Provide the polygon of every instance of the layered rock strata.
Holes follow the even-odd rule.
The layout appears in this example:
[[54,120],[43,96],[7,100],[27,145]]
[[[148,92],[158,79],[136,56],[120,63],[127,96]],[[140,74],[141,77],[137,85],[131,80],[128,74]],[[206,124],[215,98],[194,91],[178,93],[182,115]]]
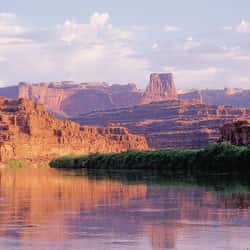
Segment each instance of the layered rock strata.
[[13,99],[0,98],[0,161],[11,159],[35,159],[41,157],[48,157],[70,154],[85,154],[97,152],[118,152],[133,149],[148,149],[148,144],[143,136],[130,134],[126,128],[119,126],[97,127],[99,126],[81,126],[73,121],[55,119],[52,115],[46,112],[41,104],[36,104],[29,100],[21,99],[17,100]]
[[149,104],[139,105],[134,107],[98,112],[92,112],[88,114],[84,114],[74,120],[85,125],[103,125],[114,124],[128,127],[131,132],[136,133],[144,134],[150,147],[155,148],[165,148],[169,147],[182,148],[199,148],[207,146],[209,142],[217,141],[220,137],[220,133],[219,129],[223,124],[234,121],[236,119],[243,119],[250,118],[250,109],[232,107],[230,106],[201,104],[199,100],[196,101],[172,100],[157,102]]
[[155,101],[159,101],[171,99],[175,99],[176,97],[176,91],[173,74],[169,73],[152,73],[150,76],[150,80],[149,84],[146,89],[143,100],[141,101],[144,103],[149,103]]
[[220,129],[221,135],[220,139],[221,143],[223,141],[230,142],[231,144],[240,145],[246,145],[244,146],[250,145],[250,120],[240,120],[235,122],[226,124],[221,127]]
[[138,89],[135,84],[125,84],[127,85],[116,84],[110,85],[104,82],[96,83],[78,83],[67,81],[62,82],[42,83],[37,84],[22,82],[17,86],[0,88],[0,95],[9,98],[20,98],[29,99],[37,103],[43,104],[46,110],[54,113],[58,117],[73,117],[83,113],[87,113],[92,111],[128,107],[144,103],[149,103],[153,101],[158,101],[168,99],[176,98],[176,91],[172,74],[157,74],[155,73],[150,75],[150,81],[146,91]]

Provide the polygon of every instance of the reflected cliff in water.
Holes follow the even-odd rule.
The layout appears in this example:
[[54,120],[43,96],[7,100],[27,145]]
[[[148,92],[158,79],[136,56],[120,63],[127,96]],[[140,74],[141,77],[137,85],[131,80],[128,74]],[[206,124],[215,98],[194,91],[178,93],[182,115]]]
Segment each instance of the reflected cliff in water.
[[60,171],[48,168],[26,168],[22,169],[0,169],[0,249],[100,249],[189,249],[247,249],[250,245],[250,196],[247,179],[234,181],[221,176],[204,180],[194,179],[171,178],[162,180],[152,173],[148,175],[136,172],[124,173],[109,173],[93,172],[89,173]]

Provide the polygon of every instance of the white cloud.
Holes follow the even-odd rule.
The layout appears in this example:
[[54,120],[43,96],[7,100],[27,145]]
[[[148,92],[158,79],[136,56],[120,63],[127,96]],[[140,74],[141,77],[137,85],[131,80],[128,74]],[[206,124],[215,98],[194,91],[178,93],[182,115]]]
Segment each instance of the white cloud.
[[200,42],[195,40],[191,37],[189,37],[184,41],[183,48],[185,50],[190,50],[196,48],[200,46]]
[[237,31],[241,33],[246,33],[250,32],[250,22],[247,21],[243,19],[237,27]]
[[[240,87],[250,87],[250,75],[249,71],[250,63],[250,46],[248,42],[248,36],[241,35],[235,31],[235,26],[231,32],[220,31],[215,33],[173,39],[162,39],[156,29],[153,37],[151,27],[140,27],[134,25],[126,27],[114,25],[109,14],[96,12],[85,22],[80,22],[76,20],[67,20],[60,24],[46,28],[29,28],[21,24],[20,20],[14,14],[6,13],[0,13],[0,73],[3,83],[16,83],[20,81],[45,81],[62,80],[91,81],[126,82],[137,81],[141,87],[147,83],[149,72],[154,71],[161,71],[174,72],[176,80],[177,87],[184,88],[224,87],[230,83]],[[243,20],[238,28],[238,32],[247,32],[248,22]],[[171,28],[166,28],[170,31],[178,30]],[[155,40],[157,34],[159,37]]]
[[160,47],[159,46],[158,43],[154,43],[152,46],[152,49],[156,49]]
[[104,27],[108,22],[109,18],[110,20],[110,15],[107,13],[102,13],[96,12],[91,16],[90,20],[90,24],[95,27],[100,28]]
[[[216,80],[217,75],[221,73],[221,69],[211,66],[210,67],[204,68],[197,67],[196,69],[190,69],[186,68],[180,69],[176,69],[172,67],[165,67],[166,72],[173,72],[177,83],[181,83],[188,88],[194,87],[197,88],[205,88],[208,86],[213,88],[213,84]],[[180,84],[179,87],[183,87]]]
[[177,32],[181,30],[180,27],[168,25],[167,24],[164,28],[165,31],[168,32]]
[[[113,81],[129,82],[139,78],[138,76],[144,73],[148,70],[149,64],[147,60],[138,56],[133,46],[134,34],[134,29],[130,27],[126,28],[114,26],[109,21],[110,17],[108,13],[94,13],[86,23],[80,23],[74,20],[67,20],[63,23],[46,29],[30,30],[23,26],[19,25],[15,15],[0,15],[0,25],[1,23],[1,16],[5,21],[5,27],[9,27],[12,32],[11,35],[5,31],[4,35],[0,34],[0,70],[1,76],[6,82],[33,81],[43,81],[64,80],[71,79],[79,81]],[[13,28],[14,27],[19,27],[19,29]]]
[[17,18],[15,14],[11,13],[0,13],[0,35],[16,35],[22,33],[26,31],[26,29],[18,24],[17,22]]

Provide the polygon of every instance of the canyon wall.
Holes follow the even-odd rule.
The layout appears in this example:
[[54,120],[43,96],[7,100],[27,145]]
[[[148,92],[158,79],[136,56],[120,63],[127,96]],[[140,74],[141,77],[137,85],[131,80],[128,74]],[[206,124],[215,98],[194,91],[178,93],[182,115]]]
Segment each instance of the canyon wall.
[[52,115],[46,112],[41,104],[34,104],[31,100],[19,99],[12,99],[0,98],[0,161],[11,159],[34,159],[42,157],[49,158],[49,157],[70,154],[85,154],[97,152],[118,152],[133,149],[148,149],[148,144],[143,136],[130,134],[126,128],[119,126],[97,127],[99,126],[83,126],[71,121],[55,119]]
[[84,114],[74,120],[85,125],[100,125],[117,124],[128,127],[130,132],[144,134],[150,147],[155,148],[165,148],[169,147],[184,148],[199,148],[207,146],[209,142],[217,141],[220,136],[219,127],[226,123],[234,121],[236,119],[246,119],[250,118],[250,109],[232,107],[221,105],[211,105],[203,104],[198,100],[169,100],[167,101],[157,102],[149,104],[140,105],[133,107],[106,111],[94,112],[88,114]]
[[224,141],[229,142],[232,144],[239,145],[246,145],[244,146],[250,145],[250,120],[240,120],[232,123],[228,123],[222,126],[220,129],[221,134],[220,141]]

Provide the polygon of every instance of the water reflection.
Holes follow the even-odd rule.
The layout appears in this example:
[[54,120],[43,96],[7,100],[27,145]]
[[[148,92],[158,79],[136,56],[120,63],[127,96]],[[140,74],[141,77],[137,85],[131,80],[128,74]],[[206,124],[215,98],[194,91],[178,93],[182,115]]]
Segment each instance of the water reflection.
[[26,168],[22,169],[1,169],[0,174],[0,249],[98,249],[179,249],[191,250],[198,249],[234,249],[245,250],[250,247],[250,197],[248,181],[221,177],[201,179],[179,179],[173,178],[163,179],[150,173],[147,177],[145,173],[92,173],[60,171],[48,168]]

